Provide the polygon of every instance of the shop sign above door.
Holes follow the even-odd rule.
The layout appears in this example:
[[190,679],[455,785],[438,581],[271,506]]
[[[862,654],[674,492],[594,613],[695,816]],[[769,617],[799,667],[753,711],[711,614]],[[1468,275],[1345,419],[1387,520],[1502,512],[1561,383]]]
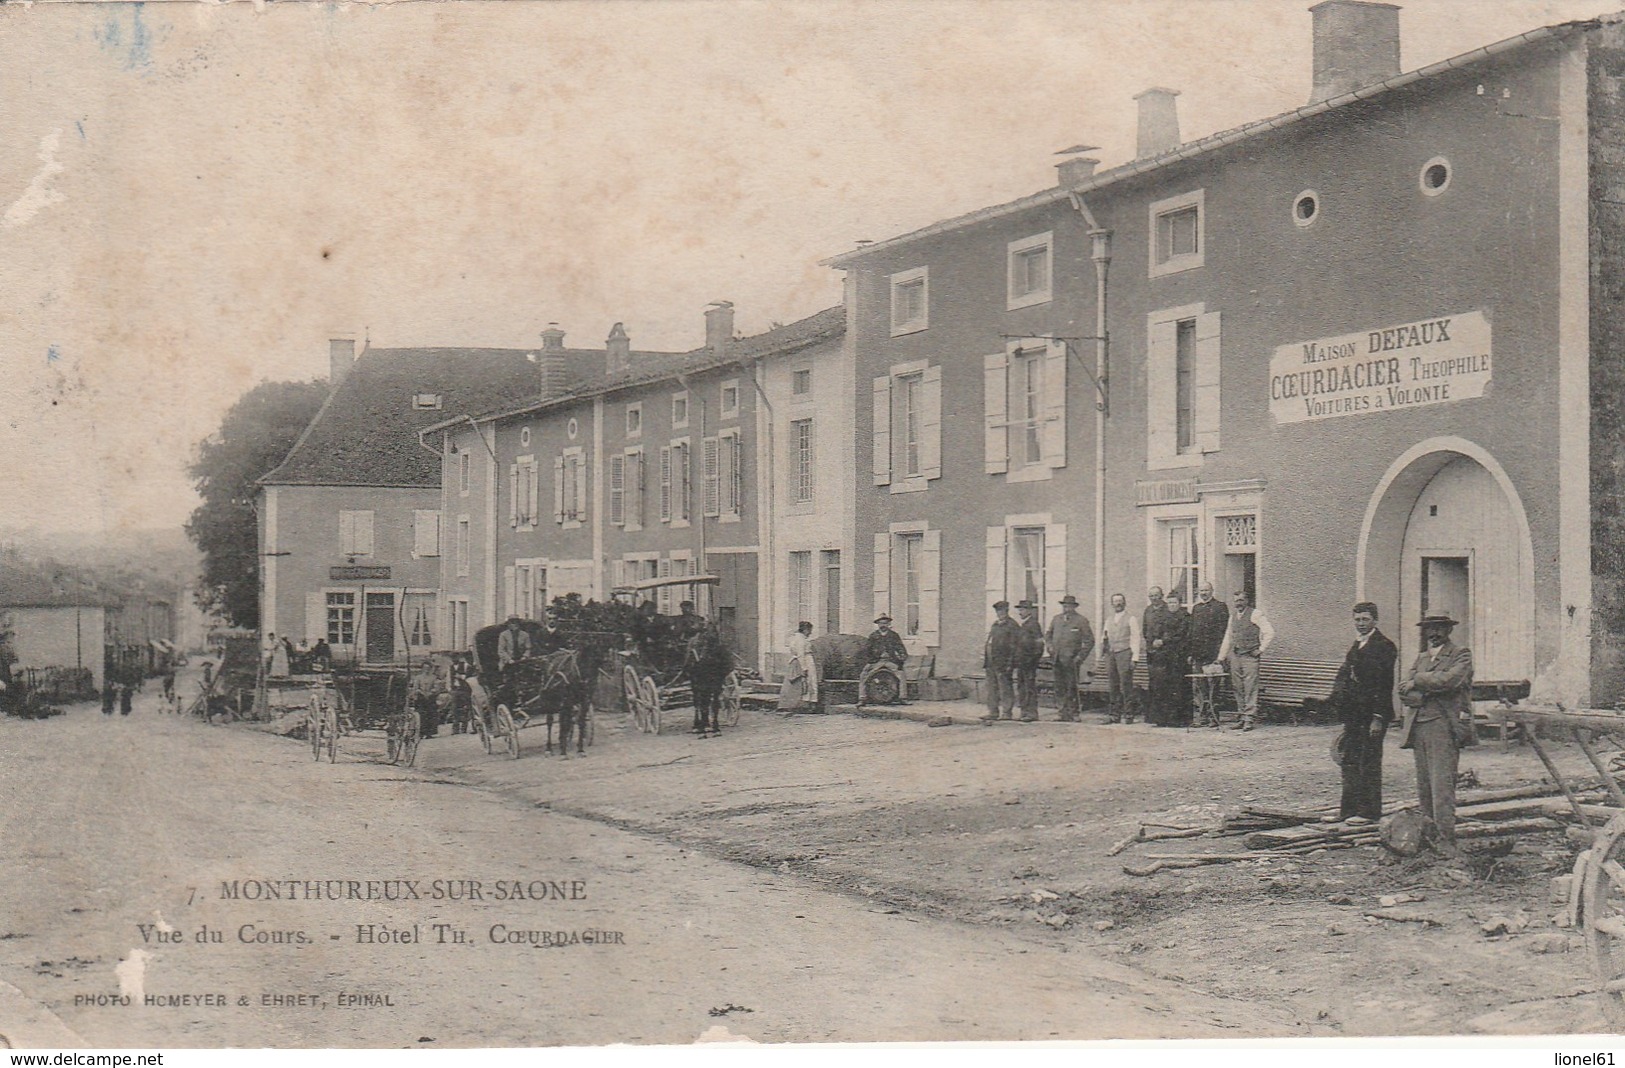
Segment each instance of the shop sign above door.
[[1492,379],[1490,322],[1481,310],[1456,315],[1277,347],[1271,359],[1270,410],[1278,425],[1432,405],[1484,396]]
[[349,566],[330,566],[330,581],[346,581],[389,580],[391,576],[391,568],[387,566],[366,566],[353,565]]

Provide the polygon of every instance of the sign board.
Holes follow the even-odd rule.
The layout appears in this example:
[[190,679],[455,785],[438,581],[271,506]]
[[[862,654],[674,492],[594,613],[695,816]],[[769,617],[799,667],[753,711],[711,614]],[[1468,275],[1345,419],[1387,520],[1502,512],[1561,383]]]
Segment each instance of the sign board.
[[391,568],[387,566],[334,566],[330,567],[330,581],[352,581],[389,580],[391,576]]
[[1142,506],[1177,503],[1192,503],[1198,500],[1196,478],[1136,481],[1137,505]]
[[1278,425],[1434,405],[1484,396],[1492,379],[1491,326],[1482,310],[1461,314],[1277,347],[1270,364],[1270,410]]

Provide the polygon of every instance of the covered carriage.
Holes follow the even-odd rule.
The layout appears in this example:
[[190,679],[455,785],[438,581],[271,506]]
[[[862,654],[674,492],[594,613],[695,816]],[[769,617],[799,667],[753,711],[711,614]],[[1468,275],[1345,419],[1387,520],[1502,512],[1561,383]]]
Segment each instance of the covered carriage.
[[521,750],[519,731],[528,727],[545,726],[547,733],[545,752],[553,752],[553,729],[558,726],[560,755],[568,755],[569,738],[574,734],[578,754],[584,754],[595,734],[595,716],[592,695],[600,669],[621,635],[566,621],[551,635],[539,621],[520,619],[517,626],[528,636],[532,653],[503,672],[499,667],[499,642],[507,623],[486,626],[474,634],[473,648],[477,675],[466,682],[470,693],[472,726],[479,732],[487,752],[502,750],[517,759]]
[[[642,610],[648,596],[665,589],[681,589],[685,597],[692,598],[695,587],[719,584],[719,576],[706,574],[647,579],[613,588],[612,598],[635,609],[628,646],[617,655],[622,694],[635,727],[646,733],[659,733],[665,712],[695,706],[693,673],[689,661],[689,641],[704,618],[694,617],[696,623],[685,622],[690,617],[663,615]],[[743,671],[732,663],[721,680],[717,716],[719,726],[737,726],[743,690]]]

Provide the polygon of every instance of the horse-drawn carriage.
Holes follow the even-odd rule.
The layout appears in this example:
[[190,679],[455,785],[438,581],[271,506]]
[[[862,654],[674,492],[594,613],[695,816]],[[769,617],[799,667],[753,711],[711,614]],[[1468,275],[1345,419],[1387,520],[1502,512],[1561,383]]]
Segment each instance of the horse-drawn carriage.
[[614,588],[612,598],[636,610],[631,627],[631,646],[617,656],[623,698],[636,728],[645,733],[659,733],[665,711],[686,707],[696,708],[696,730],[701,730],[702,718],[714,708],[714,721],[708,725],[711,730],[738,724],[743,689],[742,674],[725,642],[716,641],[703,616],[670,616],[644,610],[647,595],[662,589],[716,584],[720,580],[715,575],[690,575],[646,580]]
[[330,672],[291,677],[293,681],[308,680],[309,695],[305,724],[306,736],[311,745],[314,760],[320,761],[324,754],[330,763],[336,762],[338,738],[367,731],[380,731],[385,737],[388,763],[413,767],[425,727],[408,674],[393,668],[358,670],[335,669]]
[[545,753],[553,753],[555,721],[558,727],[559,755],[568,757],[570,740],[574,734],[577,755],[584,755],[595,734],[595,717],[592,696],[600,670],[621,638],[617,632],[596,629],[579,619],[564,621],[552,632],[541,622],[519,619],[515,625],[527,636],[530,654],[500,669],[498,649],[506,623],[490,625],[475,633],[473,644],[477,675],[466,682],[470,693],[472,725],[480,734],[487,753],[502,749],[516,760],[521,753],[520,730],[541,725],[546,727]]

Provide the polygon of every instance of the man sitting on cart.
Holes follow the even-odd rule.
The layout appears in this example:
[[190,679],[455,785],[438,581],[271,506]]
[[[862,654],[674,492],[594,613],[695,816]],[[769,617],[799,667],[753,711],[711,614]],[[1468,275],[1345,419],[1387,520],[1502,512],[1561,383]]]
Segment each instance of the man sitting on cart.
[[544,609],[543,620],[543,628],[531,644],[534,655],[541,656],[567,648],[568,642],[564,634],[558,627],[556,614],[552,608]]
[[890,670],[896,676],[900,697],[904,666],[908,654],[901,636],[891,628],[892,617],[883,614],[874,620],[876,628],[865,642],[865,665],[859,677],[858,688],[860,702],[866,699],[869,679],[881,670]]
[[511,708],[514,703],[514,673],[510,668],[531,655],[531,637],[521,626],[521,617],[512,614],[506,621],[506,627],[498,637],[497,648],[497,663],[499,675],[498,700]]

